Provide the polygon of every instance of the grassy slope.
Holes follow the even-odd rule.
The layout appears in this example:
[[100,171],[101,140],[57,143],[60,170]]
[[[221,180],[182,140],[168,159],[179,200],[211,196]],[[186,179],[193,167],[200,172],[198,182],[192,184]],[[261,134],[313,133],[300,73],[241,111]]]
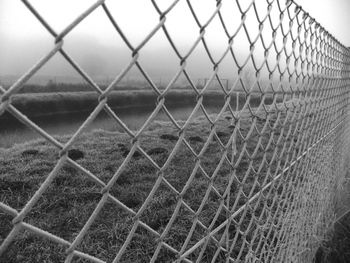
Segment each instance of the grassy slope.
[[[101,197],[100,188],[72,167],[66,164],[59,174],[28,216],[25,221],[72,242],[85,223]],[[38,188],[58,160],[58,150],[44,141],[35,141],[6,150],[0,150],[0,200],[19,210],[23,207]],[[107,183],[124,159],[125,149],[130,149],[130,140],[125,134],[96,131],[91,134],[84,134],[73,147],[84,152],[85,156],[77,162]],[[108,261],[114,257],[126,238],[132,224],[132,216],[114,204],[108,202],[77,249]],[[156,170],[144,156],[137,156],[132,159],[111,190],[111,193],[134,211],[138,210],[151,190],[157,178]],[[0,262],[63,262],[65,248],[26,232],[18,237],[1,258]],[[161,234],[174,211],[177,202],[176,195],[162,182],[160,187],[147,208],[141,216],[141,220]],[[162,148],[163,153],[150,155],[158,165],[163,165],[176,142],[159,138],[163,134],[176,135],[176,130],[168,123],[153,123],[140,140],[142,148],[148,151],[156,147]],[[195,164],[195,158],[183,143],[165,172],[165,177],[179,192],[184,187]],[[139,226],[123,257],[124,262],[140,262],[151,257],[157,244],[156,237]],[[182,206],[179,213],[165,240],[176,249],[180,249],[189,231],[193,221],[193,214]],[[198,209],[210,181],[202,172],[198,170],[184,198],[194,211]],[[195,151],[199,152],[205,144],[196,137],[206,140],[211,126],[201,117],[191,124],[186,133],[186,137]],[[207,201],[198,217],[207,227],[211,223],[217,226],[227,218],[226,212],[222,211],[216,221],[212,223],[219,204],[219,198],[212,190]],[[203,156],[202,165],[206,173],[211,176],[219,163],[222,155],[222,149],[217,140],[213,139]],[[213,182],[218,191],[222,194],[228,184],[231,168],[225,160]],[[244,155],[236,171],[237,177],[241,180],[246,172],[250,161],[257,170],[262,158],[262,151],[260,150],[254,162]],[[234,127],[228,117],[219,121],[217,132],[220,138],[226,144]],[[0,211],[0,244],[12,228],[11,217]],[[247,196],[255,179],[262,183],[262,178],[248,171],[249,175],[243,189]],[[246,149],[251,154],[255,149],[258,137],[254,129]],[[205,229],[197,227],[189,245],[194,244],[205,235]],[[242,119],[240,129],[243,136],[247,134],[251,125],[251,119]],[[279,133],[271,133],[270,127],[263,135],[262,143],[265,147],[271,135],[277,141]],[[159,262],[166,262],[176,257],[171,253],[161,249]],[[204,257],[204,262],[209,261],[216,246],[210,242]],[[233,182],[229,190],[232,203],[238,191],[237,183]],[[237,136],[238,152],[243,148],[243,137]],[[262,129],[265,120],[260,119],[256,121],[257,128]],[[267,151],[267,161],[272,158],[271,146]],[[276,131],[280,130],[275,120],[270,120],[270,125],[275,125]],[[247,199],[241,198],[237,205],[243,205]],[[235,227],[230,225],[232,236],[235,232]],[[278,164],[272,163],[272,173]],[[267,167],[263,167],[260,174],[264,174]],[[58,139],[65,142],[68,137],[63,137]]]

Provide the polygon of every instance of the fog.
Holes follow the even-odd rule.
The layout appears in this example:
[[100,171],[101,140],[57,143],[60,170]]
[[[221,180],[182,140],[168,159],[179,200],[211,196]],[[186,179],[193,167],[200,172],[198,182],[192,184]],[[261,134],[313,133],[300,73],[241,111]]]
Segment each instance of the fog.
[[[113,46],[108,44],[100,43],[97,38],[86,36],[79,36],[77,39],[65,42],[64,50],[93,78],[100,80],[115,78],[121,70],[128,65],[132,57],[132,52],[128,49],[119,45]],[[12,76],[21,75],[31,67],[53,47],[52,43],[46,39],[29,39],[22,43],[15,42],[9,43],[5,43],[5,48],[1,50],[0,72],[4,75]],[[140,51],[139,63],[152,78],[155,81],[161,80],[166,81],[170,80],[180,68],[180,61],[170,46],[168,47],[164,46],[156,47],[147,47]],[[45,66],[41,68],[34,78],[34,82],[40,79],[50,79],[54,78],[60,82],[71,81],[80,79],[79,75],[63,57],[60,53],[57,53]],[[187,63],[187,69],[193,78],[208,78],[213,70],[213,66],[208,57],[205,50],[200,44],[198,48],[193,53]],[[220,70],[222,77],[232,76],[237,70],[232,59],[228,56]],[[126,77],[128,80],[143,78],[138,70],[135,66]]]
[[[54,44],[54,39],[30,12],[24,4],[19,1],[0,0],[0,83],[11,84],[51,50]],[[107,83],[119,73],[129,62],[131,58],[131,51],[125,44],[108,19],[102,8],[98,8],[64,38],[64,50],[93,78]],[[113,15],[126,36],[135,48],[159,22],[159,16],[150,1],[129,0],[131,1],[106,1]],[[141,65],[154,81],[169,81],[179,69],[180,61],[172,48],[163,31],[159,30],[156,34],[139,52],[139,61]],[[332,1],[328,0],[317,1],[313,0],[305,0],[300,2],[304,8],[342,41],[350,41],[349,36],[344,25],[350,19],[344,13],[350,3],[345,0]],[[185,1],[181,1],[167,16],[166,25],[175,44],[181,55],[185,55],[195,41],[199,34],[199,29]],[[32,4],[56,32],[60,32],[83,11],[96,1],[90,0],[62,1],[32,0]],[[44,83],[53,79],[60,82],[78,82],[82,79],[58,52],[30,81]],[[209,78],[213,70],[213,66],[201,42],[187,61],[187,69],[193,79],[200,79]],[[227,38],[217,16],[206,30],[206,41],[211,54],[216,61],[221,57],[227,46]],[[222,14],[226,23],[228,31],[232,34],[240,22],[240,15],[234,1],[223,1]],[[215,1],[206,1],[192,0],[193,6],[202,24],[206,21],[215,8]],[[249,52],[249,43],[242,29],[235,39],[234,48],[238,61],[243,62]],[[219,73],[221,78],[233,78],[237,73],[237,67],[229,53],[221,64]],[[252,37],[258,33],[258,23],[252,11],[247,14],[246,23]],[[127,80],[143,79],[138,69],[134,68],[126,76]],[[262,62],[262,47],[257,44],[255,55],[257,61]],[[263,15],[267,7],[265,1],[256,1],[259,9]],[[278,23],[278,10],[274,3],[272,15],[274,24]],[[167,0],[156,2],[164,9],[173,1]],[[267,40],[271,37],[271,31],[267,27],[263,30]],[[251,1],[242,1],[243,8]],[[248,62],[246,69],[252,68],[252,63]],[[277,36],[277,42],[281,43],[281,36]],[[325,15],[324,8],[328,10]]]

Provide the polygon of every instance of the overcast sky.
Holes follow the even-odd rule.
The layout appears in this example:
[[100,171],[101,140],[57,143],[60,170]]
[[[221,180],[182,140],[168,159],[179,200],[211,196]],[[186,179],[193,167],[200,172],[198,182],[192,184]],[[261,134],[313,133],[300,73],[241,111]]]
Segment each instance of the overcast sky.
[[[20,0],[0,0],[0,75],[13,74],[21,75],[52,48],[53,39],[45,29],[29,11]],[[114,29],[101,8],[99,8],[68,35],[65,39],[64,47],[83,67],[90,74],[98,76],[104,75],[113,77],[130,59],[130,52]],[[150,0],[113,0],[106,1],[107,5],[132,44],[136,46],[159,21],[159,16],[156,12]],[[350,33],[348,29],[350,24],[350,0],[300,0],[299,4],[314,17],[339,40],[346,45],[350,47]],[[58,33],[63,29],[83,11],[91,5],[96,0],[30,0],[32,4]],[[142,50],[141,62],[155,75],[169,75],[173,74],[178,61],[163,33],[159,32]],[[167,16],[166,25],[180,51],[184,54],[195,40],[198,35],[198,28],[184,0]],[[223,32],[218,19],[214,19],[212,24],[207,30],[206,38],[215,58],[219,58],[224,46],[219,43],[227,43],[227,39]],[[75,74],[59,55],[55,57],[40,73],[44,75],[70,75]],[[233,32],[235,27],[240,21],[240,17],[233,0],[224,0],[222,11],[228,26],[229,31]],[[202,23],[215,9],[216,0],[192,0],[193,5]],[[211,69],[210,63],[202,46],[193,54],[193,69],[198,72],[204,72]],[[250,13],[247,23],[253,36],[257,31],[257,24],[254,16]],[[234,49],[239,50],[247,47],[246,40],[238,36]],[[158,0],[159,6],[164,10],[173,0]],[[256,0],[257,4],[263,6],[266,0]],[[241,0],[243,7],[251,1]]]

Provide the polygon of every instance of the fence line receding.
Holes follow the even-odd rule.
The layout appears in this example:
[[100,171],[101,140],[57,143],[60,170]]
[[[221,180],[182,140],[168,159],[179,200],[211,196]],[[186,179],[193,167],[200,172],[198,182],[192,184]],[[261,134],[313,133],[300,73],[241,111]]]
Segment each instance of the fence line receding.
[[[0,114],[9,113],[44,138],[47,145],[51,145],[57,154],[54,167],[43,175],[43,179],[22,207],[9,201],[17,197],[10,191],[2,191],[0,202],[0,218],[6,226],[1,234],[0,258],[7,258],[24,250],[30,250],[34,243],[55,243],[38,259],[43,262],[47,259],[68,262],[288,262],[311,262],[334,218],[334,204],[337,190],[346,174],[349,144],[349,120],[348,112],[350,81],[350,51],[337,40],[293,1],[275,0],[253,0],[249,2],[237,0],[213,1],[211,16],[204,21],[199,15],[194,0],[175,0],[164,10],[156,0],[149,1],[160,17],[151,32],[139,32],[146,37],[139,43],[132,43],[111,10],[108,1],[99,0],[60,32],[56,32],[29,0],[21,1],[54,39],[51,50],[8,89],[1,88],[0,103]],[[11,99],[21,90],[29,79],[57,54],[62,56],[98,95],[98,103],[87,119],[73,135],[63,140],[47,133],[14,106]],[[130,60],[105,88],[101,88],[84,70],[65,49],[64,40],[81,22],[97,10],[102,11],[129,50]],[[68,186],[79,191],[84,187],[94,192],[95,199],[91,201],[88,216],[81,216],[78,221],[80,227],[66,232],[46,229],[45,213],[35,214],[43,207],[39,205],[68,170],[80,183]],[[154,111],[138,130],[130,129],[109,104],[109,96],[133,68],[138,70],[156,96]],[[124,151],[125,155],[111,153],[111,163],[115,165],[108,176],[81,161],[72,159],[68,154],[69,150],[81,144],[84,137],[84,130],[103,110],[124,132],[115,134],[109,146],[101,140],[100,147],[115,146]],[[140,59],[144,48],[156,34],[163,34],[169,46],[178,59],[177,71],[165,87],[157,86]],[[167,26],[167,19],[181,3],[198,28],[195,40],[186,52],[181,51]],[[176,119],[168,105],[176,80],[181,77],[187,81],[187,88],[196,98],[192,112],[185,121]],[[212,70],[200,88],[186,65],[198,48],[204,49]],[[214,55],[209,32],[213,21],[219,24],[221,32],[226,36],[226,43],[219,57]],[[215,114],[208,114],[206,102],[213,91],[209,87],[214,81],[221,98],[222,108]],[[232,62],[232,76],[220,75],[225,60]],[[235,9],[231,15],[240,21],[234,29],[228,17],[228,4]],[[140,193],[128,192],[133,197],[126,199],[122,190],[132,186]],[[161,111],[169,118],[168,122],[159,122],[155,120]],[[30,245],[21,248],[20,243],[32,236]],[[244,38],[246,51],[236,45]],[[62,207],[70,207],[70,199],[66,199]],[[69,229],[71,221],[67,221],[61,229]],[[134,16],[133,23],[143,23]],[[102,151],[97,143],[95,151]],[[57,194],[57,201],[65,190]],[[143,181],[146,175],[149,181]]]

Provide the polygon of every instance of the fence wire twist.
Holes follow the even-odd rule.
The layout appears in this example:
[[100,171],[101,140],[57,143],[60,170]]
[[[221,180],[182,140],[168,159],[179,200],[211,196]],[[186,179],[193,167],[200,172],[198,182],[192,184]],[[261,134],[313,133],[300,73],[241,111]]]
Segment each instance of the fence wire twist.
[[[333,206],[337,188],[346,174],[349,144],[349,118],[348,113],[350,78],[350,51],[338,41],[293,1],[271,0],[253,0],[244,9],[240,0],[232,0],[241,16],[241,22],[233,34],[228,31],[227,22],[222,14],[226,1],[217,0],[216,5],[207,21],[201,22],[191,0],[175,0],[165,11],[160,8],[156,0],[151,1],[160,19],[139,45],[133,45],[110,11],[107,1],[99,0],[71,23],[61,32],[56,32],[28,0],[21,1],[54,38],[54,44],[50,52],[39,61],[7,90],[1,88],[0,115],[7,111],[27,126],[34,130],[59,150],[59,158],[54,168],[27,203],[19,210],[8,205],[4,199],[0,203],[0,211],[13,217],[11,230],[2,241],[0,248],[0,257],[6,254],[15,240],[28,233],[63,246],[65,263],[80,259],[95,262],[113,262],[128,261],[129,251],[137,242],[142,244],[141,232],[155,242],[144,252],[141,244],[136,250],[141,250],[142,261],[159,262],[171,261],[178,262],[311,262],[317,249],[333,219]],[[21,90],[29,79],[57,53],[61,54],[69,63],[99,95],[97,106],[86,120],[67,142],[63,143],[42,129],[11,104],[11,98]],[[75,232],[72,240],[63,239],[59,234],[50,233],[25,220],[67,163],[100,189],[101,197],[83,227]],[[131,60],[105,89],[101,89],[74,59],[64,50],[64,39],[72,30],[97,9],[102,9],[130,51]],[[86,127],[90,125],[101,111],[105,111],[124,131],[130,140],[131,148],[112,177],[105,181],[67,156],[68,152],[77,142]],[[109,95],[125,77],[131,69],[136,67],[157,95],[156,107],[139,130],[133,132],[108,104]],[[128,231],[126,237],[116,245],[112,243],[114,255],[103,253],[96,255],[84,251],[83,240],[107,203],[114,205],[129,225],[126,229],[113,229],[122,232]],[[143,48],[155,34],[162,31],[179,61],[178,70],[165,89],[159,89],[139,60]],[[135,208],[123,202],[112,190],[120,182],[119,178],[132,161],[136,151],[154,168],[155,182],[139,207]],[[161,165],[144,148],[142,138],[160,111],[164,111],[178,136],[169,155]],[[198,27],[198,36],[185,55],[180,52],[167,27],[167,17],[181,1],[186,3]],[[177,121],[166,105],[167,95],[180,75],[185,76],[191,89],[196,95],[196,104],[187,120],[183,122]],[[203,88],[197,88],[185,65],[199,45],[203,45],[212,65],[212,72]],[[155,213],[154,203],[158,193],[165,190],[176,199],[171,206],[171,214],[160,229],[144,221],[144,213],[149,210]],[[190,152],[190,157],[195,159],[194,166],[180,188],[169,176],[173,161],[183,148]],[[217,17],[227,37],[227,46],[219,59],[215,61],[207,41],[206,30]],[[209,115],[203,102],[211,81],[218,81],[225,104],[217,115]],[[204,115],[204,121],[210,125],[206,141],[197,149],[188,137],[197,113],[201,111]],[[227,58],[232,59],[236,66],[236,81],[226,90],[219,72],[222,61]],[[238,34],[243,34],[249,43],[249,50],[243,62],[237,58],[239,51],[233,47]],[[204,159],[208,150],[215,143],[219,161],[209,173]],[[233,109],[232,103],[238,90],[245,95],[244,105],[238,110]],[[197,181],[198,173],[207,183],[202,195],[191,190]],[[174,226],[179,220],[185,230],[185,239],[175,241]],[[257,35],[252,35],[246,19],[254,16],[259,26]],[[244,80],[244,71],[250,63],[254,69],[249,86]],[[229,136],[224,140],[220,130],[225,122],[231,127]],[[266,10],[262,15],[257,2],[265,4]],[[250,101],[259,96],[259,105],[253,107]],[[209,221],[202,216],[210,210],[212,214]],[[264,28],[269,28],[271,36],[264,35]],[[276,11],[279,16],[278,23],[274,23]],[[264,103],[269,96],[273,98],[271,103]],[[263,48],[256,53],[257,45]],[[258,57],[263,57],[260,65]]]

